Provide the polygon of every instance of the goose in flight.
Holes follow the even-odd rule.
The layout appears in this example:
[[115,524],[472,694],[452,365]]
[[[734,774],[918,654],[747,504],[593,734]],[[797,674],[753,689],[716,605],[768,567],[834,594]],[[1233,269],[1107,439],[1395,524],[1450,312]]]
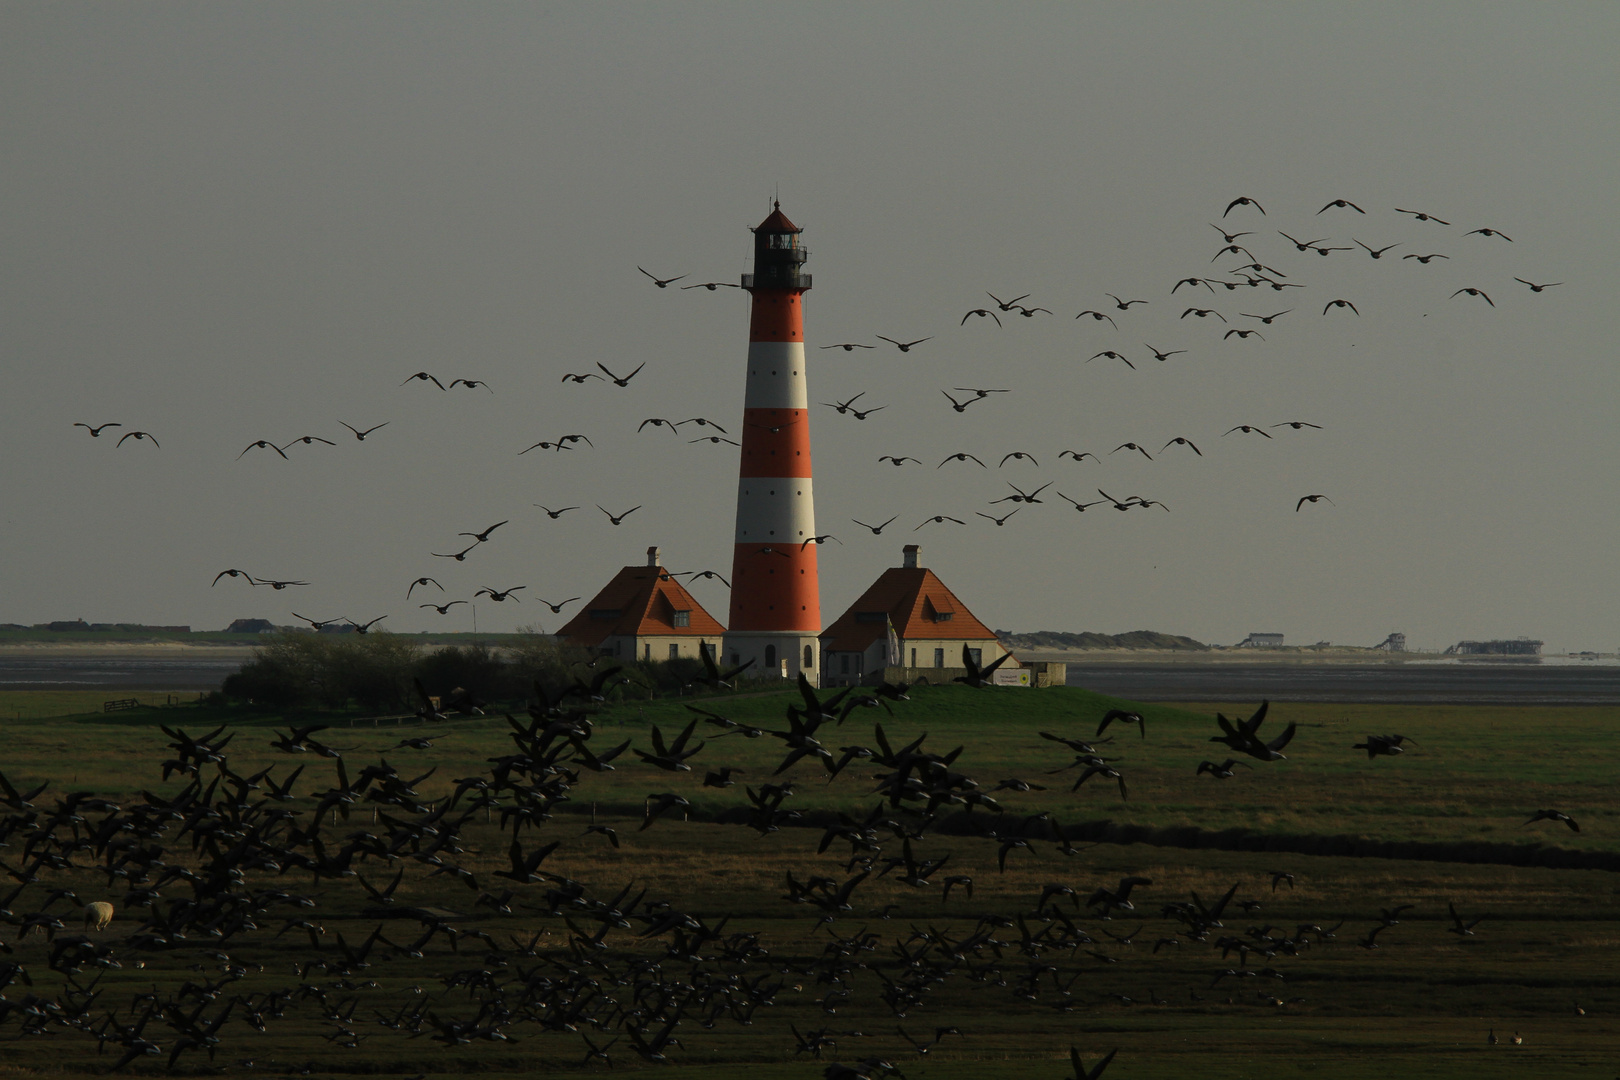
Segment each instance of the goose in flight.
[[1201,309],[1194,307],[1188,307],[1179,318],[1184,319],[1190,314],[1195,315],[1201,319],[1211,315],[1213,315],[1224,323],[1228,322],[1220,313],[1211,309]]
[[1375,249],[1363,243],[1357,239],[1353,238],[1353,242],[1367,250],[1373,260],[1380,259],[1384,253],[1401,244],[1398,243],[1389,245],[1382,248]]
[[430,603],[419,604],[419,608],[431,608],[437,611],[441,616],[447,614],[450,608],[459,604],[467,604],[470,602],[463,600],[451,601],[443,605],[438,605]]
[[992,293],[987,293],[996,304],[1002,312],[1008,312],[1014,309],[1018,302],[1029,297],[1031,294],[1023,294],[1010,300],[1004,301],[997,297]]
[[560,381],[565,382],[572,382],[576,384],[582,384],[587,380],[593,378],[604,381],[602,376],[593,372],[585,373],[565,373],[562,377]]
[[268,440],[259,439],[248,445],[239,455],[238,461],[249,451],[256,448],[268,448],[275,452],[285,460],[288,460],[285,454],[281,448]]
[[1148,300],[1134,300],[1126,301],[1113,294],[1104,293],[1114,300],[1117,308],[1123,311],[1128,311],[1131,306],[1137,304],[1149,304]]
[[1245,339],[1251,336],[1257,337],[1264,342],[1264,338],[1258,330],[1238,329],[1229,329],[1223,337],[1223,341],[1235,335],[1240,337],[1240,339]]
[[640,504],[616,516],[607,511],[598,504],[597,508],[603,512],[614,526],[618,526],[622,521],[632,513],[641,508]]
[[1322,209],[1317,212],[1318,216],[1331,208],[1350,208],[1355,210],[1359,213],[1365,214],[1365,211],[1357,205],[1345,199],[1340,198],[1329,202]]
[[251,575],[238,569],[228,569],[218,573],[210,586],[217,585],[220,578],[229,576],[233,578],[240,577],[245,578],[251,586],[257,584]]
[[1279,230],[1279,234],[1283,236],[1295,245],[1296,249],[1301,252],[1314,249],[1315,245],[1326,241],[1329,238],[1322,238],[1311,241],[1300,241],[1285,232]]
[[728,282],[703,282],[681,287],[684,290],[699,288],[703,288],[714,293],[719,287],[732,287],[741,288],[736,284]]
[[998,518],[993,515],[980,512],[975,512],[977,516],[980,516],[992,521],[998,527],[1003,526],[1008,519],[1019,511],[1022,507],[1016,507],[1006,515]]
[[884,455],[877,459],[880,462],[887,462],[899,467],[908,461],[922,464],[920,460],[913,457],[903,456]]
[[1104,350],[1087,359],[1088,363],[1095,359],[1104,357],[1112,359],[1116,359],[1124,363],[1133,370],[1135,370],[1134,365],[1122,354],[1113,350]]
[[390,422],[384,422],[364,430],[357,429],[345,422],[340,422],[341,426],[348,428],[355,436],[358,441],[364,441],[365,437],[383,426],[387,426]]
[[1289,427],[1295,430],[1308,427],[1314,429],[1321,430],[1323,426],[1308,422],[1298,421],[1292,421],[1272,425],[1273,428],[1284,427]]
[[1232,209],[1238,206],[1252,206],[1264,215],[1266,213],[1258,201],[1250,197],[1244,196],[1235,199],[1229,203],[1222,215],[1223,219],[1229,214]]
[[1077,501],[1063,493],[1057,492],[1058,496],[1070,504],[1079,512],[1083,512],[1092,506],[1103,505],[1107,500],[1100,500],[1084,503]]
[[493,393],[492,389],[486,381],[474,379],[456,378],[449,384],[449,388],[453,388],[460,384],[470,389],[473,388],[483,387],[489,392]]
[[1078,452],[1071,450],[1062,450],[1058,455],[1058,459],[1062,460],[1067,457],[1079,462],[1085,458],[1090,458],[1100,464],[1100,458],[1095,454],[1088,452]]
[[1241,317],[1255,318],[1265,325],[1271,325],[1278,318],[1291,312],[1292,309],[1285,309],[1284,311],[1278,312],[1268,316],[1263,316],[1246,313],[1240,313]]
[[1226,234],[1220,226],[1210,223],[1210,226],[1217,229],[1221,234],[1225,243],[1230,244],[1240,237],[1248,235],[1253,235],[1252,231],[1247,231],[1230,234]]
[[1442,225],[1450,225],[1451,223],[1429,214],[1425,213],[1412,211],[1399,208],[1395,208],[1395,212],[1412,215],[1417,221],[1433,221]]
[[1026,460],[1038,467],[1039,467],[1038,461],[1030,453],[1019,451],[1014,451],[1007,454],[1003,457],[998,465],[998,468],[1004,466],[1008,460]]
[[870,345],[858,343],[840,343],[818,347],[824,350],[827,349],[842,349],[843,351],[850,352],[856,348],[867,349],[874,349],[875,347]]
[[1427,265],[1432,259],[1439,258],[1449,260],[1449,256],[1442,254],[1433,253],[1425,255],[1409,254],[1403,256],[1403,259],[1416,259],[1421,263]]
[[902,342],[882,335],[876,335],[879,339],[887,341],[894,345],[903,353],[909,352],[911,348],[924,342],[931,339],[931,336],[906,342]]
[[1144,343],[1145,347],[1149,348],[1156,360],[1161,362],[1165,361],[1171,356],[1184,353],[1188,350],[1175,350],[1166,352],[1162,352],[1150,345]]
[[539,602],[546,606],[551,610],[553,614],[560,614],[564,606],[582,598],[577,596],[556,603],[540,598]]
[[71,426],[85,427],[92,437],[99,437],[101,432],[107,428],[112,427],[122,427],[122,424],[114,422],[105,423],[98,426],[94,426],[80,422],[76,422]]
[[897,515],[876,526],[858,521],[858,519],[851,519],[854,523],[870,530],[875,535],[880,535],[885,528],[897,519]]
[[430,381],[441,390],[445,390],[444,385],[434,376],[424,371],[421,371],[412,375],[399,385],[403,386],[413,380]]
[[674,282],[684,279],[685,274],[666,279],[660,279],[655,275],[638,266],[638,270],[652,280],[658,288],[663,289]]
[[472,536],[480,543],[488,541],[490,536],[494,530],[509,522],[509,518],[495,524],[478,533],[472,532],[462,532],[457,534],[461,536]]
[[1353,303],[1349,301],[1341,299],[1335,299],[1328,302],[1324,307],[1323,314],[1327,314],[1330,309],[1335,308],[1348,308],[1353,312],[1359,316],[1359,311]]
[[983,468],[987,468],[984,462],[972,454],[965,452],[959,452],[948,456],[935,468],[941,468],[946,464],[952,461],[972,461]]
[[1306,502],[1315,503],[1319,501],[1327,501],[1332,505],[1337,505],[1329,497],[1323,494],[1314,494],[1301,497],[1296,504],[1296,513],[1298,513]]
[[1102,312],[1092,309],[1088,309],[1081,312],[1074,317],[1077,320],[1089,315],[1096,321],[1108,320],[1113,327],[1117,330],[1117,324],[1112,317]]
[[961,525],[965,525],[964,521],[945,515],[935,515],[923,521],[912,531],[920,531],[920,529],[931,523],[942,523],[949,521]]
[[1191,286],[1203,285],[1213,293],[1212,283],[1207,280],[1193,277],[1179,280],[1172,290],[1172,296],[1183,285],[1193,285]]
[[1116,453],[1121,450],[1131,450],[1139,453],[1148,460],[1153,460],[1150,454],[1140,445],[1133,442],[1127,442],[1115,448],[1110,454]]
[[1027,493],[1009,481],[1008,486],[1012,487],[1016,494],[990,501],[992,505],[1003,502],[1010,501],[1017,503],[1038,503],[1043,502],[1037,496],[1047,487],[1051,486],[1051,482],[1042,485],[1033,491]]
[[990,317],[995,321],[998,327],[1002,325],[998,315],[989,309],[977,308],[968,311],[963,317],[959,325],[964,325],[969,318],[976,317]]
[[1452,294],[1451,298],[1455,298],[1460,295],[1466,294],[1470,296],[1475,296],[1484,299],[1488,304],[1494,308],[1494,303],[1488,295],[1482,290],[1471,287],[1465,287]]
[[834,408],[841,415],[845,414],[851,410],[854,402],[867,393],[863,391],[854,396],[849,399],[835,403],[821,403],[825,406]]
[[1225,432],[1222,437],[1229,435],[1235,432],[1242,432],[1246,434],[1253,433],[1258,433],[1269,439],[1273,438],[1267,432],[1256,426],[1246,425],[1239,425]]
[[514,596],[515,592],[526,588],[526,586],[518,586],[499,591],[486,587],[482,588],[474,593],[474,597],[488,595],[493,602],[499,603],[511,599],[516,603],[521,601]]
[[1167,442],[1161,449],[1161,454],[1172,445],[1183,445],[1193,450],[1196,455],[1203,456],[1200,449],[1189,439],[1178,436]]
[[425,586],[430,584],[444,591],[443,586],[432,577],[419,577],[411,582],[407,591],[407,599],[409,599],[416,586]]
[[570,506],[554,510],[539,504],[531,504],[541,509],[553,520],[559,519],[562,514],[575,509],[579,509],[579,506]]
[[1521,278],[1514,277],[1514,280],[1519,282],[1528,286],[1532,292],[1539,293],[1548,288],[1554,287],[1562,284],[1565,282],[1560,282],[1541,284],[1536,284]]
[[630,382],[645,366],[645,361],[626,376],[622,377],[616,375],[598,361],[597,367],[608,376],[613,383],[621,388],[627,388]]
[[1580,832],[1580,825],[1568,814],[1554,809],[1543,809],[1535,812],[1521,827],[1529,825],[1539,821],[1547,820],[1560,822],[1564,824],[1573,832]]
[[1472,230],[1464,235],[1480,234],[1486,237],[1500,237],[1508,242],[1512,242],[1512,238],[1497,230],[1489,228],[1479,228],[1481,229]]

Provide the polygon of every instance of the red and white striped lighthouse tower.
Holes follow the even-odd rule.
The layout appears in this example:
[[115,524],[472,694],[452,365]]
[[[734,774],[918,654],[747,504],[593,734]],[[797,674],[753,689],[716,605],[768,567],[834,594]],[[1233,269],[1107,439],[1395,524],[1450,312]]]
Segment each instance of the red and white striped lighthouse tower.
[[811,286],[811,277],[801,271],[808,254],[801,244],[801,229],[782,214],[778,202],[770,215],[754,230],[754,273],[742,276],[742,287],[751,293],[750,338],[734,546],[731,601],[724,649],[734,664],[755,660],[757,673],[784,672],[790,679],[802,671],[813,684],[819,684],[818,635],[821,629],[816,545],[805,543],[815,532],[803,320],[803,295]]

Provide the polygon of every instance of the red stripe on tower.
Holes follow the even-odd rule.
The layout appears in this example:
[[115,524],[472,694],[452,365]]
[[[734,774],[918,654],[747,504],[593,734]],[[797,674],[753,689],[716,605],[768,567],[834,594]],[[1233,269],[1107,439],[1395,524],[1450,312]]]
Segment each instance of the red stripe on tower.
[[807,542],[815,533],[803,321],[803,295],[811,286],[811,277],[801,272],[808,253],[801,244],[801,231],[776,206],[755,230],[754,273],[743,276],[742,287],[751,293],[750,337],[734,547],[731,603],[724,649],[732,663],[756,662],[754,672],[794,677],[800,672],[819,685],[817,638],[821,628],[816,544]]

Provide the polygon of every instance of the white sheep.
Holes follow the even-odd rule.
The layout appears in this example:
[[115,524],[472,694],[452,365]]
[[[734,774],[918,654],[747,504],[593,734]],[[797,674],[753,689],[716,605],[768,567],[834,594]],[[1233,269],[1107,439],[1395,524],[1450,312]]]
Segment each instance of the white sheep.
[[104,901],[98,901],[84,905],[84,924],[87,929],[98,931],[106,929],[114,917],[114,905]]

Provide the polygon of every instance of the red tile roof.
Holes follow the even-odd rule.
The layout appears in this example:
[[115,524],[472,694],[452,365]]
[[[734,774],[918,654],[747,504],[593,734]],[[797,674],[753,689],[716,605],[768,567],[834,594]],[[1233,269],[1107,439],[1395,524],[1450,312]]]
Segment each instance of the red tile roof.
[[[594,648],[609,636],[687,636],[713,639],[717,647],[725,628],[701,606],[682,585],[660,567],[643,565],[624,567],[579,613],[558,631],[556,635],[583,646]],[[682,610],[690,612],[688,627],[674,625],[675,612]]]
[[[862,651],[887,634],[886,622],[858,620],[857,613],[883,613],[889,617],[900,639],[994,640],[994,632],[977,619],[931,570],[924,568],[890,568],[841,616],[819,636],[825,650],[846,652]],[[947,621],[937,621],[936,615],[950,615]]]

